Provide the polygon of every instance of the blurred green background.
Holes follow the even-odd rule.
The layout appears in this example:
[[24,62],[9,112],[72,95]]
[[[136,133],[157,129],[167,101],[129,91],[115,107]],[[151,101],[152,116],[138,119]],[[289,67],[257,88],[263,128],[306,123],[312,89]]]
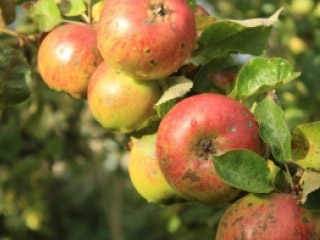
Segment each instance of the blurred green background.
[[[0,240],[118,240],[192,240],[196,239],[207,240],[214,240],[216,226],[223,210],[195,204],[178,204],[165,207],[148,203],[137,194],[128,177],[127,169],[128,153],[124,147],[129,137],[123,135],[110,133],[101,127],[92,117],[84,101],[76,100],[64,94],[54,92],[46,87],[34,69],[33,76],[28,83],[32,93],[30,98],[22,104],[1,109],[0,130]],[[302,74],[299,79],[279,91],[278,95],[290,128],[294,128],[297,124],[319,120],[320,83],[320,2],[309,0],[254,0],[213,0],[211,1],[197,1],[219,19],[223,18],[242,19],[261,17],[268,17],[278,9],[284,7],[280,20],[275,26],[270,37],[270,48],[264,55],[287,58]],[[30,34],[35,31],[33,23],[18,9],[15,26],[19,32]],[[35,67],[37,45],[24,49],[29,62]],[[2,43],[18,44],[2,33],[0,39]]]

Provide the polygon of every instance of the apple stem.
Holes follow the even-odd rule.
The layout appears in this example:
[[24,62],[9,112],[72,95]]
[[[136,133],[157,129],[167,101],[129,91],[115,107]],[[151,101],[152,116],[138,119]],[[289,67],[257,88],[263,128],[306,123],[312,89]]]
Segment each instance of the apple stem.
[[295,190],[293,180],[291,174],[287,163],[283,164],[285,165],[285,168],[288,175],[290,179],[290,183],[289,181],[291,189],[293,192],[294,188]]
[[85,23],[77,21],[68,20],[64,19],[63,22],[66,23],[77,24],[81,25],[85,25],[88,23]]
[[82,13],[81,16],[84,20],[86,23],[90,24],[90,20],[88,16],[84,13]]
[[17,37],[19,38],[20,36],[20,34],[14,31],[4,27],[0,27],[0,32],[7,34],[12,36]]
[[92,14],[92,9],[93,5],[92,7],[93,3],[92,5],[92,0],[89,0],[88,2],[88,6],[87,11],[88,19],[87,23],[90,24],[92,24],[93,19]]

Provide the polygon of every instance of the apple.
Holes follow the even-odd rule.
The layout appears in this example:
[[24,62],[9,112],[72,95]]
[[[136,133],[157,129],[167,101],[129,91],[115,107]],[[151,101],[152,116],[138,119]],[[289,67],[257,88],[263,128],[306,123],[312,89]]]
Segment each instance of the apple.
[[236,101],[225,96],[218,94],[204,93],[187,98],[176,104],[164,117],[159,126],[157,140],[157,155],[160,167],[166,179],[173,188],[183,197],[189,200],[211,205],[220,205],[225,204],[233,199],[238,195],[239,191],[222,181],[215,171],[212,161],[210,159],[210,154],[214,154],[219,155],[229,150],[236,149],[248,149],[260,154],[261,150],[258,126],[251,112],[245,107]]
[[86,97],[88,84],[91,76],[95,69],[103,60],[97,48],[97,37],[95,28],[91,26],[83,24],[67,24],[56,28],[49,33],[44,39],[39,47],[38,58],[38,66],[40,74],[47,85],[51,88],[57,91],[63,91],[77,98]]
[[203,6],[199,5],[197,5],[197,6],[194,13],[196,16],[210,16],[210,14]]
[[196,41],[196,30],[194,17],[192,12],[185,0],[107,0],[103,5],[98,23],[97,36],[98,34],[98,47],[102,55],[108,62],[112,66],[136,78],[144,80],[151,80],[165,78],[174,72],[183,64],[190,54]]
[[150,203],[165,203],[174,201],[180,198],[179,197],[170,186],[165,179],[160,169],[159,164],[157,160],[155,147],[156,133],[151,135],[146,135],[139,139],[133,139],[133,146],[130,153],[129,164],[129,175],[132,183],[138,193]]
[[221,220],[217,231],[216,240],[231,240],[235,239],[256,240],[320,240],[320,217],[315,215],[299,206],[294,196],[290,194],[278,193],[273,193],[271,194],[250,194],[240,199],[229,208],[227,210],[224,214]]
[[155,111],[153,107],[160,97],[161,92],[158,81],[140,81],[122,72],[117,71],[105,62],[102,62],[93,74],[88,87],[88,102],[89,108],[95,118],[106,128],[119,132],[132,132],[142,125],[151,115],[155,114]]
[[209,77],[215,86],[216,86],[227,92],[230,92],[232,89],[235,82],[236,77],[235,74],[228,72],[213,72],[208,74]]

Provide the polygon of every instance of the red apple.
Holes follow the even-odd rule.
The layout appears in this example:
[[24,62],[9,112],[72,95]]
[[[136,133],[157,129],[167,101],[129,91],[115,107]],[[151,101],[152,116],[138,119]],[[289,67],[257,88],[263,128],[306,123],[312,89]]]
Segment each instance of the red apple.
[[203,6],[199,5],[197,5],[197,6],[194,13],[196,16],[210,16],[210,14]]
[[236,239],[255,240],[320,240],[320,217],[315,215],[299,206],[293,195],[280,193],[273,193],[271,194],[263,194],[257,195],[251,194],[239,200],[228,208],[221,220],[217,231],[216,240],[232,240]]
[[184,0],[109,0],[105,2],[101,12],[98,24],[98,47],[103,57],[114,67],[136,78],[148,80],[163,78],[167,77],[179,68],[184,62],[190,54],[196,39],[196,32],[194,16],[186,1]]
[[222,181],[216,173],[212,162],[209,156],[211,154],[219,155],[229,150],[236,149],[248,149],[260,154],[261,151],[258,126],[249,110],[238,102],[223,95],[215,94],[200,94],[184,99],[173,107],[162,120],[159,127],[157,141],[157,155],[160,167],[165,177],[169,183],[181,196],[190,200],[210,205],[217,204],[224,204],[233,199],[238,195],[239,191]]
[[96,30],[92,26],[81,24],[68,24],[59,27],[50,32],[41,43],[38,54],[38,68],[43,79],[49,87],[55,90],[66,92],[75,97],[86,97],[87,91],[88,83],[93,72],[96,68],[103,60],[97,48]]
[[98,121],[106,128],[119,132],[132,132],[142,125],[151,115],[155,114],[153,107],[159,98],[161,93],[158,81],[140,81],[121,72],[116,71],[105,62],[104,62],[98,66],[91,78],[88,89],[88,100],[89,108],[96,119]]
[[211,72],[213,73],[209,73],[209,77],[216,86],[226,91],[226,92],[230,92],[235,82],[236,77],[235,74],[228,72]]

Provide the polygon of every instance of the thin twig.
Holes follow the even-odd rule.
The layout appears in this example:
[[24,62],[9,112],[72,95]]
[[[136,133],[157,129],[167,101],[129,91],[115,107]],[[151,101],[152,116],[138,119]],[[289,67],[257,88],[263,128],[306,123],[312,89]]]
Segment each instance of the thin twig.
[[4,27],[0,27],[0,33],[3,33],[8,35],[11,36],[18,38],[20,47],[24,46],[27,42],[28,43],[32,41],[36,41],[38,39],[38,35],[30,35],[26,36],[20,33],[9,29]]
[[7,34],[11,36],[17,37],[20,38],[21,36],[22,35],[14,31],[4,27],[0,27],[0,32]]
[[88,9],[87,9],[89,21],[88,20],[88,24],[92,24],[93,19],[92,12],[92,6],[93,8],[92,4],[92,0],[89,0],[88,3]]
[[86,25],[86,23],[77,21],[68,20],[64,19],[62,22],[66,23],[77,24],[82,25]]
[[81,16],[86,23],[90,24],[90,18],[84,13],[82,13]]
[[288,166],[286,162],[285,165],[284,163],[285,167],[287,173],[290,178],[290,185],[292,192],[294,189],[294,185],[292,177]]

